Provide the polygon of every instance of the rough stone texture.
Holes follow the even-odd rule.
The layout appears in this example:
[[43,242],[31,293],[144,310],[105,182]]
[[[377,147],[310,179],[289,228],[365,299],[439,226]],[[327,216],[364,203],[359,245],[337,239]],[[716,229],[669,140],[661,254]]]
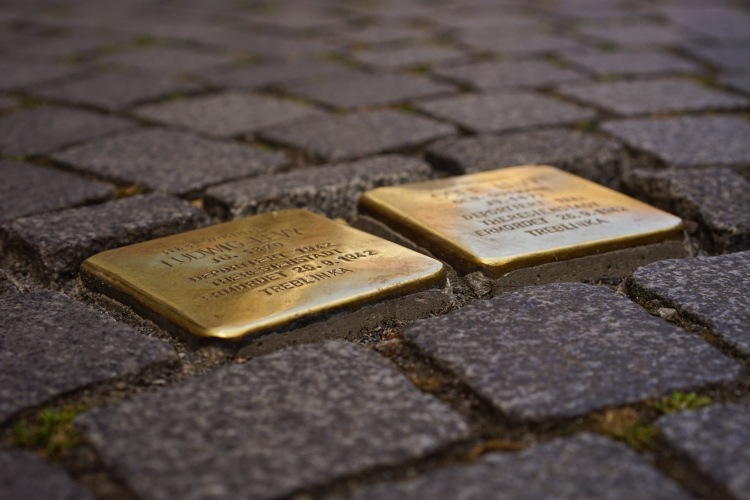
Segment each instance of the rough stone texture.
[[0,62],[0,72],[3,76],[0,80],[0,90],[10,90],[22,88],[28,85],[54,81],[74,74],[79,71],[77,68],[60,64],[50,62],[24,61],[18,60],[2,59]]
[[432,72],[439,77],[445,78],[476,89],[487,90],[530,87],[547,87],[557,84],[585,79],[584,75],[574,70],[560,67],[544,61],[498,61],[448,66],[436,69]]
[[739,75],[735,75],[727,76],[721,79],[722,82],[731,87],[747,94],[750,94],[750,74]]
[[184,99],[139,107],[134,110],[135,114],[144,119],[183,127],[209,135],[227,138],[255,131],[272,126],[296,121],[306,118],[320,116],[322,112],[312,107],[288,100],[255,94],[240,92],[225,92],[223,93]]
[[629,47],[644,46],[662,46],[677,45],[697,36],[669,25],[637,23],[639,24],[590,25],[581,28],[580,32],[607,42]]
[[747,327],[750,317],[750,252],[741,252],[715,257],[700,257],[692,259],[662,261],[638,269],[629,280],[630,292],[636,296],[656,297],[686,316],[706,326],[721,339],[745,355],[750,355],[750,332]]
[[32,272],[43,281],[53,282],[58,279],[74,276],[83,260],[99,252],[112,248],[188,230],[203,225],[207,222],[206,214],[189,203],[164,194],[157,193],[112,201],[104,204],[26,217],[0,226],[0,244],[9,258],[23,263],[23,267],[31,267]]
[[261,136],[268,140],[304,150],[317,157],[327,160],[344,160],[379,153],[390,152],[405,148],[413,147],[455,132],[454,127],[421,117],[392,111],[378,111],[374,112],[332,117],[274,128],[262,132]]
[[559,439],[516,453],[494,453],[485,455],[475,463],[455,466],[428,473],[413,479],[396,483],[371,486],[346,497],[352,500],[363,500],[388,498],[449,500],[454,499],[539,499],[543,498],[570,499],[590,498],[631,500],[635,498],[685,499],[693,498],[680,487],[644,463],[638,455],[624,445],[593,434],[581,434],[568,439]]
[[456,90],[453,86],[434,82],[423,77],[394,74],[382,74],[378,75],[352,72],[348,74],[340,74],[323,78],[308,79],[284,85],[285,90],[328,105],[341,108],[397,103],[413,99],[451,93]]
[[471,95],[419,103],[417,107],[424,112],[443,119],[454,122],[466,129],[477,132],[499,132],[548,125],[558,125],[593,119],[597,114],[592,110],[556,100],[548,97],[527,92],[508,92],[502,93]]
[[175,75],[190,74],[197,74],[218,69],[229,62],[229,58],[220,53],[203,51],[192,49],[173,47],[155,47],[142,50],[120,54],[106,58],[105,62],[149,72]]
[[519,33],[498,33],[494,30],[489,32],[469,33],[461,36],[460,40],[473,49],[490,52],[494,52],[509,56],[528,56],[536,54],[550,53],[565,49],[571,49],[579,47],[578,43],[571,39],[553,35],[537,34],[525,34],[521,37]]
[[699,223],[697,235],[709,251],[719,253],[750,249],[750,182],[728,168],[708,168],[679,171],[671,170],[666,171],[636,170],[626,177],[625,182],[629,189],[639,197],[682,217]]
[[750,104],[747,99],[727,93],[707,88],[686,80],[666,79],[651,81],[630,81],[589,84],[570,84],[559,87],[562,93],[587,103],[594,104],[618,114],[627,115],[674,111],[727,110],[747,108]]
[[735,381],[740,373],[740,367],[701,339],[647,313],[637,305],[604,288],[574,283],[565,283],[526,288],[501,295],[491,300],[476,302],[452,314],[420,321],[405,328],[403,335],[427,355],[446,367],[511,419],[536,421],[551,418],[570,417],[601,408],[635,402],[676,390],[687,390],[709,384]]
[[277,172],[287,163],[285,157],[279,153],[262,151],[247,145],[201,138],[193,134],[159,129],[143,129],[71,148],[53,155],[55,160],[71,165],[77,169],[119,181],[141,185],[152,189],[178,194],[190,193],[212,185],[238,178]]
[[4,295],[18,292],[18,290],[14,283],[10,280],[4,270],[0,269],[0,295]]
[[341,342],[294,347],[242,364],[223,368],[160,392],[139,396],[117,406],[85,414],[78,422],[103,458],[136,493],[155,499],[182,498],[271,498],[289,494],[298,489],[371,468],[422,456],[465,435],[467,428],[463,421],[443,404],[416,389],[386,361],[364,348]]
[[750,123],[736,116],[707,116],[705,117],[682,117],[662,119],[636,119],[605,122],[601,128],[635,148],[650,152],[669,164],[678,167],[692,167],[705,165],[720,166],[745,165],[750,163]]
[[750,500],[750,402],[744,401],[736,404],[719,404],[696,411],[687,411],[663,417],[657,421],[657,427],[672,447],[695,464],[699,470],[721,485],[734,497],[740,500]]
[[91,203],[103,201],[111,196],[112,188],[106,184],[44,167],[7,161],[0,161],[0,222],[37,213]]
[[132,128],[134,124],[123,119],[80,110],[79,109],[51,108],[39,108],[11,113],[0,117],[0,150],[15,154],[41,154],[48,153],[67,145],[93,139]]
[[376,68],[393,70],[403,67],[422,65],[441,65],[458,62],[467,58],[466,54],[461,51],[452,48],[433,46],[411,46],[362,52],[357,53],[355,57],[360,62]]
[[740,10],[723,6],[708,6],[704,5],[685,8],[677,7],[664,9],[664,13],[670,21],[701,35],[730,41],[735,40],[750,40],[750,15]]
[[641,75],[665,73],[696,73],[702,70],[699,65],[664,52],[603,52],[599,54],[567,52],[564,57],[584,69],[596,75]]
[[626,162],[626,155],[623,147],[615,141],[596,135],[564,129],[552,129],[532,132],[519,132],[497,136],[491,135],[483,135],[467,138],[449,138],[438,142],[428,147],[427,156],[432,163],[456,173],[469,173],[523,164],[550,164],[603,184],[615,187],[619,185],[621,173]]
[[125,109],[140,102],[154,99],[171,93],[196,91],[200,89],[200,85],[182,80],[157,76],[122,73],[98,73],[82,78],[54,84],[45,85],[31,90],[36,95],[50,99],[92,106],[108,110],[117,111]]
[[421,181],[429,178],[432,171],[429,165],[419,160],[403,156],[390,155],[374,157],[354,162],[305,169],[262,179],[240,181],[211,188],[206,192],[205,203],[207,211],[234,218],[251,214],[287,208],[308,208],[331,217],[353,217],[360,194],[367,190],[381,186]]
[[93,496],[77,484],[64,472],[45,463],[30,452],[17,450],[0,451],[0,498],[7,500],[47,500],[54,498],[68,500],[93,500]]
[[722,70],[746,70],[750,69],[750,46],[743,46],[739,47],[731,46],[726,47],[722,46],[716,47],[711,47],[690,45],[686,48],[696,56],[710,64]]
[[297,62],[274,63],[222,70],[208,73],[200,76],[219,86],[234,88],[258,88],[265,87],[306,78],[318,77],[350,72],[344,67],[316,60],[305,60]]
[[0,296],[0,346],[0,422],[18,412],[43,403],[51,398],[94,383],[136,373],[151,365],[176,359],[176,354],[167,342],[143,336],[129,327],[55,292],[37,292],[27,294]]

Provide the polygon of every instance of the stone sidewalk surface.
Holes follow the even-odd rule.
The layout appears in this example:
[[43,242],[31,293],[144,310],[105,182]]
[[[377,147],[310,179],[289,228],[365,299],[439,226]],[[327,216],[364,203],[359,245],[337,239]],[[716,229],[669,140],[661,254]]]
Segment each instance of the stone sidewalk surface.
[[[746,0],[359,0],[132,0],[4,0],[0,8],[0,499],[337,498],[750,498],[750,3]],[[520,164],[551,164],[676,214],[684,220],[689,257],[643,265],[626,277],[599,276],[584,283],[556,283],[483,294],[464,276],[449,269],[451,303],[429,319],[389,317],[344,340],[318,340],[260,355],[177,338],[113,301],[87,291],[79,279],[79,264],[100,251],[283,208],[301,208],[356,223],[358,198],[367,189],[490,170]]]

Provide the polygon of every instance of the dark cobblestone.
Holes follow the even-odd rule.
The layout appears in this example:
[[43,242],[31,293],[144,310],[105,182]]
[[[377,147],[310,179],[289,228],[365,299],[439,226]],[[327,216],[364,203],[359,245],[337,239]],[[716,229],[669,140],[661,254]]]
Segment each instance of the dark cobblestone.
[[525,34],[521,36],[517,34],[498,34],[495,30],[487,32],[470,33],[460,36],[460,41],[464,42],[469,48],[509,56],[528,56],[555,52],[565,49],[572,49],[580,46],[576,41],[555,35],[535,34]]
[[585,26],[579,30],[584,34],[612,43],[628,47],[651,46],[674,46],[698,36],[670,25],[638,23],[636,24],[592,25]]
[[331,75],[350,72],[345,67],[317,60],[303,60],[305,61],[267,64],[213,71],[201,76],[216,85],[234,88],[257,88],[276,85],[282,83],[295,81],[301,79]]
[[750,94],[750,74],[745,75],[733,75],[724,77],[720,80],[727,85],[744,93]]
[[506,93],[482,94],[435,100],[418,104],[417,108],[424,112],[445,120],[454,122],[466,129],[477,132],[500,132],[547,125],[558,125],[593,119],[597,114],[592,110],[556,100],[548,97],[527,92],[508,92]]
[[740,252],[716,257],[700,257],[692,259],[663,261],[646,266],[633,273],[629,283],[632,293],[638,296],[656,297],[690,318],[708,327],[714,334],[746,356],[750,356],[750,331],[746,328],[750,317],[750,252]]
[[729,41],[738,40],[750,41],[750,16],[744,12],[727,6],[711,6],[703,4],[699,7],[695,6],[685,8],[677,7],[664,9],[664,13],[669,20],[698,34],[705,36]]
[[413,147],[450,134],[455,130],[452,126],[417,116],[391,111],[378,111],[353,115],[339,116],[279,127],[262,132],[261,136],[270,141],[302,149],[315,156],[327,160],[342,160],[380,153],[396,151],[405,148]]
[[5,500],[47,500],[53,498],[69,500],[93,500],[93,496],[77,484],[64,472],[47,464],[30,452],[17,450],[1,450],[0,455],[0,496]]
[[150,189],[179,194],[191,193],[212,185],[238,178],[277,172],[287,163],[285,157],[279,153],[262,151],[247,145],[206,139],[187,133],[157,129],[144,129],[75,147],[53,155],[56,160],[73,166],[77,169],[114,180],[141,185]]
[[78,176],[44,167],[0,160],[0,222],[38,213],[85,204],[103,201],[111,196],[112,188],[106,184],[82,178]]
[[298,489],[371,468],[423,456],[465,435],[467,428],[460,418],[443,404],[413,387],[407,379],[379,356],[351,344],[336,342],[292,348],[235,366],[226,367],[170,389],[141,396],[112,408],[92,412],[79,419],[87,437],[134,492],[152,498],[270,498],[289,494]]
[[611,75],[642,75],[666,73],[696,73],[702,70],[700,66],[694,63],[665,52],[604,52],[600,54],[567,52],[564,57],[584,69],[589,71],[598,76]]
[[446,367],[513,420],[537,420],[574,416],[605,407],[637,402],[675,390],[687,390],[709,384],[735,381],[740,374],[740,367],[711,346],[664,321],[650,316],[636,305],[602,287],[568,283],[526,288],[467,306],[455,313],[415,323],[404,330],[404,336],[427,355]]
[[699,223],[698,234],[708,251],[720,253],[750,249],[750,199],[747,195],[750,190],[750,182],[728,168],[708,168],[699,170],[671,171],[636,170],[626,178],[627,187],[640,198],[682,217]]
[[632,451],[623,445],[593,434],[583,434],[567,439],[560,439],[533,447],[518,453],[487,454],[475,463],[446,468],[404,482],[368,487],[346,498],[359,500],[388,498],[448,500],[458,498],[472,499],[487,498],[490,491],[492,499],[545,498],[567,499],[598,498],[630,500],[634,498],[688,499],[692,496],[646,464]]
[[120,118],[112,117],[75,109],[59,108],[38,108],[11,113],[0,117],[0,150],[10,153],[19,154],[41,154],[48,153],[67,145],[93,139],[132,128],[134,124]]
[[92,255],[108,249],[196,228],[208,222],[205,213],[185,202],[164,194],[151,194],[108,202],[104,204],[27,217],[0,226],[0,242],[6,258],[14,262],[21,262],[21,268],[30,269],[41,281],[49,283],[74,276],[83,260]]
[[125,67],[162,74],[180,75],[215,70],[231,61],[228,57],[215,52],[199,51],[174,47],[154,47],[107,57],[105,62]]
[[750,69],[750,43],[748,46],[736,47],[732,46],[726,47],[712,47],[691,45],[687,47],[687,50],[699,58],[716,67],[723,70],[746,70]]
[[619,185],[625,154],[622,146],[615,141],[596,135],[564,129],[553,129],[533,132],[522,132],[500,135],[483,135],[467,138],[451,138],[440,141],[430,146],[427,151],[428,159],[437,165],[453,172],[469,173],[523,164],[549,164],[574,173],[603,184],[615,187]]
[[141,335],[129,327],[55,292],[38,292],[0,297],[0,338],[3,348],[0,355],[0,422],[22,410],[39,405],[55,396],[102,381],[136,373],[151,365],[176,359],[176,354],[166,342]]
[[412,99],[452,93],[456,88],[450,85],[437,83],[422,77],[393,74],[379,74],[353,73],[347,74],[339,74],[323,78],[310,79],[284,85],[283,88],[290,92],[334,107],[345,108],[404,102]]
[[605,122],[601,128],[627,143],[634,148],[644,150],[657,156],[669,164],[678,167],[746,165],[750,163],[750,123],[738,117],[732,116],[681,117],[664,119],[635,119]]
[[554,65],[544,61],[535,61],[511,61],[485,62],[462,65],[454,65],[438,68],[432,72],[436,75],[476,89],[487,90],[530,87],[547,87],[557,84],[585,79],[584,75],[576,71]]
[[206,192],[205,202],[207,210],[225,217],[235,218],[256,213],[282,209],[304,207],[331,217],[353,217],[360,194],[366,190],[381,186],[419,181],[428,179],[432,171],[429,165],[419,160],[403,156],[389,155],[375,157],[353,162],[310,168],[262,179],[240,181],[211,188]]
[[394,70],[403,67],[422,65],[444,65],[450,63],[455,63],[467,59],[466,54],[458,50],[444,47],[421,45],[387,49],[364,51],[356,54],[356,60],[366,65],[381,69]]
[[560,91],[564,94],[590,104],[594,104],[618,114],[628,115],[675,111],[726,110],[742,109],[750,106],[750,100],[720,91],[706,88],[687,80],[665,79],[666,80],[603,83],[589,84],[572,84],[561,86]]
[[665,437],[670,446],[697,465],[699,470],[710,477],[736,498],[740,500],[750,499],[750,402],[746,401],[735,404],[721,404],[696,411],[687,411],[663,417],[657,421],[657,427]]
[[321,116],[322,112],[315,108],[288,100],[255,94],[232,91],[218,94],[184,99],[139,107],[133,111],[137,116],[152,121],[179,126],[209,135],[227,138],[302,119]]
[[70,76],[80,71],[78,68],[49,62],[26,61],[3,59],[0,62],[0,73],[3,77],[0,81],[0,90],[12,90],[35,84],[57,80]]

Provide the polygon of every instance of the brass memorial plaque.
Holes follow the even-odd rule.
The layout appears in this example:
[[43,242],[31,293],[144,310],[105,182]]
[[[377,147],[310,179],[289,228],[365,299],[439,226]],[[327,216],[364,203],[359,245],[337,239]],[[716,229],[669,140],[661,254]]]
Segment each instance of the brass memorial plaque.
[[394,228],[404,232],[453,265],[466,272],[481,269],[493,278],[519,268],[683,237],[681,219],[605,187],[550,166],[531,165],[506,168],[480,173],[399,186],[378,188],[365,193],[360,202],[361,207]]
[[83,262],[82,270],[89,285],[126,302],[135,301],[192,334],[205,337],[234,338],[269,329],[303,317],[368,300],[429,287],[444,280],[444,269],[440,262],[395,244],[304,210],[289,210],[264,214],[103,252]]

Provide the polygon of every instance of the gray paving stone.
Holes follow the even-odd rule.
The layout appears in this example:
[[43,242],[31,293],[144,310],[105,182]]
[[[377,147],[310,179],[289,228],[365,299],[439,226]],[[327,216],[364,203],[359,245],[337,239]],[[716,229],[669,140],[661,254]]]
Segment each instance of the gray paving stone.
[[413,147],[455,132],[454,127],[421,117],[393,111],[377,111],[373,112],[339,116],[273,128],[262,132],[261,136],[268,140],[304,150],[317,157],[333,161],[350,159],[380,153],[392,152],[405,148]]
[[105,58],[104,62],[155,73],[178,75],[191,73],[198,74],[203,72],[216,70],[230,61],[229,57],[220,53],[173,47],[154,47],[141,50],[119,54]]
[[750,45],[737,47],[735,46],[726,46],[714,47],[690,45],[686,48],[694,55],[712,65],[722,70],[746,70],[750,69]]
[[67,145],[89,140],[133,128],[134,123],[120,118],[74,109],[45,107],[21,111],[0,116],[0,150],[14,154],[46,154]]
[[303,207],[333,217],[353,217],[360,195],[366,190],[381,186],[421,181],[429,178],[432,171],[429,165],[417,159],[394,155],[384,155],[353,162],[304,169],[255,180],[250,179],[214,187],[207,190],[204,202],[206,209],[223,217],[235,218],[252,214],[287,208]]
[[200,76],[218,86],[233,88],[258,88],[277,85],[281,83],[290,82],[301,79],[346,73],[350,71],[346,67],[318,60],[313,59],[291,62],[261,64],[244,67],[215,71]]
[[404,67],[423,65],[442,65],[459,62],[468,58],[464,52],[453,48],[434,46],[419,45],[387,49],[364,51],[355,53],[355,59],[362,63],[375,68],[393,70]]
[[323,78],[317,78],[299,81],[283,85],[283,88],[292,93],[332,106],[340,108],[351,108],[363,106],[399,103],[414,99],[453,93],[456,89],[452,85],[438,83],[423,77],[394,74],[380,74],[358,73],[353,72],[348,74],[338,74]]
[[591,25],[584,26],[578,30],[586,35],[600,39],[604,41],[628,47],[651,46],[665,46],[676,45],[697,37],[688,32],[677,28],[671,25],[637,23],[637,24]]
[[73,66],[66,65],[49,62],[41,62],[28,60],[24,61],[16,60],[2,59],[0,62],[0,74],[4,75],[0,81],[0,90],[12,90],[21,89],[29,85],[33,85],[61,79],[73,75],[81,70]]
[[647,313],[635,304],[605,288],[575,283],[561,283],[522,289],[469,305],[452,314],[417,322],[405,328],[403,335],[420,350],[450,370],[511,419],[537,421],[552,418],[571,417],[606,407],[632,403],[676,390],[687,390],[710,384],[735,381],[740,373],[740,366],[701,339]]
[[333,52],[338,48],[329,40],[309,38],[289,38],[276,35],[264,34],[253,32],[242,32],[240,36],[233,36],[229,39],[217,40],[215,45],[248,52],[268,60],[304,62],[316,57]]
[[140,185],[156,190],[178,194],[188,194],[212,185],[243,177],[272,173],[281,169],[287,161],[281,153],[261,151],[250,146],[236,143],[207,139],[188,133],[158,129],[143,129],[128,134],[124,134],[61,151],[52,156],[58,161],[69,164],[80,170],[121,181]]
[[750,74],[740,74],[738,75],[732,75],[724,77],[721,80],[722,82],[731,87],[747,94],[750,94]]
[[103,201],[110,197],[112,193],[111,186],[71,174],[33,165],[0,160],[0,222],[42,212]]
[[750,106],[750,101],[735,95],[701,86],[688,80],[670,79],[648,81],[628,81],[586,84],[571,84],[560,86],[559,91],[583,102],[594,104],[620,115],[630,115],[676,111],[729,110],[746,108]]
[[696,73],[704,70],[697,64],[677,57],[665,52],[642,52],[603,52],[599,54],[567,52],[564,57],[584,69],[596,75],[641,75],[667,73]]
[[600,436],[585,433],[568,439],[559,439],[533,447],[518,453],[487,454],[473,464],[453,466],[397,483],[370,486],[347,497],[352,500],[363,500],[388,498],[448,500],[459,498],[466,500],[492,499],[503,500],[554,498],[565,499],[593,498],[615,500],[629,500],[635,498],[685,499],[693,498],[680,487],[643,462],[632,450],[621,444]]
[[168,94],[180,92],[191,92],[201,89],[199,85],[187,81],[157,76],[122,73],[98,73],[82,78],[30,89],[33,94],[49,99],[93,106],[109,110],[117,111],[125,109],[139,102],[158,98]]
[[503,55],[514,56],[527,56],[546,53],[553,53],[565,49],[573,49],[580,46],[576,41],[556,35],[536,34],[528,34],[521,36],[517,33],[501,33],[489,32],[468,33],[461,36],[460,40],[470,48],[483,51],[499,53]]
[[665,437],[670,446],[697,465],[698,469],[721,485],[735,498],[742,500],[750,500],[750,402],[745,401],[734,404],[718,404],[696,411],[687,411],[662,417],[657,422],[657,427]]
[[745,251],[714,257],[701,257],[690,259],[664,261],[648,265],[635,271],[629,280],[629,288],[634,296],[657,297],[683,314],[705,325],[721,339],[746,356],[750,355],[750,332],[747,327],[750,316],[750,252]]
[[650,152],[669,164],[678,167],[690,167],[706,165],[721,166],[741,165],[750,163],[750,123],[736,116],[704,116],[702,117],[684,117],[661,119],[637,119],[610,121],[602,124],[601,128],[635,148]]
[[423,456],[465,435],[468,427],[448,407],[412,386],[405,377],[385,360],[359,346],[341,342],[293,347],[240,365],[228,366],[157,393],[141,395],[117,406],[84,414],[77,421],[103,458],[136,494],[155,499],[180,498],[277,498],[300,489],[371,468]]
[[24,263],[42,281],[49,282],[72,277],[77,273],[79,265],[89,256],[108,249],[196,228],[208,222],[206,214],[189,203],[164,194],[156,193],[111,201],[100,205],[69,209],[64,211],[37,215],[19,219],[0,226],[0,245],[9,259]]
[[347,33],[347,37],[356,43],[372,45],[378,45],[395,44],[407,42],[414,42],[428,38],[429,35],[403,23],[387,23],[370,25],[364,28],[358,28]]
[[564,129],[552,129],[532,132],[521,132],[499,135],[483,135],[466,138],[449,138],[438,142],[430,146],[427,151],[428,158],[432,163],[456,173],[470,173],[523,164],[550,164],[602,184],[617,187],[626,161],[626,153],[619,143],[601,136]]
[[434,100],[417,104],[419,110],[439,118],[456,123],[466,129],[476,132],[500,132],[541,126],[560,125],[593,119],[597,114],[592,110],[529,92],[504,92],[464,96]]
[[63,471],[49,465],[38,458],[30,452],[18,450],[0,451],[0,498],[7,500],[47,500],[54,498],[69,500],[94,500],[93,496],[77,484]]
[[176,353],[166,342],[145,336],[103,314],[99,313],[56,292],[36,292],[0,297],[0,341],[3,347],[0,356],[0,422],[22,410],[40,405],[51,398],[91,384],[136,373],[151,365],[176,359]]
[[175,125],[212,136],[228,138],[270,127],[309,118],[322,116],[323,112],[315,108],[289,100],[237,91],[230,91],[221,93],[142,106],[135,109],[133,113],[144,119],[165,124]]
[[80,30],[55,36],[36,37],[32,42],[18,45],[14,51],[14,55],[37,57],[59,58],[83,56],[93,54],[97,51],[115,45],[129,42],[132,36],[127,34],[112,31],[106,32],[92,32],[84,30]]
[[663,12],[671,22],[704,36],[726,40],[750,40],[750,16],[744,11],[723,6],[712,6],[703,4],[706,6],[685,8],[677,7],[664,9]]
[[576,71],[554,65],[544,61],[533,61],[499,61],[475,63],[463,65],[454,65],[438,68],[432,72],[438,76],[451,80],[476,89],[485,90],[530,87],[548,87],[556,84],[570,82],[585,79],[584,75]]
[[698,222],[699,226],[697,234],[706,249],[713,253],[722,253],[750,249],[750,181],[726,167],[683,170],[635,170],[626,177],[626,184],[637,196],[684,218]]

